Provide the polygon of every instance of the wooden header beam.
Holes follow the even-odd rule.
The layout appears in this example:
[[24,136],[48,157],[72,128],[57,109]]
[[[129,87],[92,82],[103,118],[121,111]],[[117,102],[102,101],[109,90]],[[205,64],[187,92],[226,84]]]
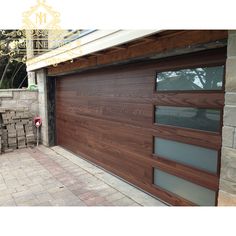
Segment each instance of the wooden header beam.
[[131,61],[137,59],[152,57],[156,57],[159,53],[164,55],[168,52],[180,49],[182,49],[188,52],[206,49],[209,48],[202,48],[198,45],[214,42],[214,47],[219,46],[220,48],[221,44],[217,41],[223,40],[228,38],[228,31],[224,30],[180,30],[178,31],[166,31],[135,41],[129,43],[124,46],[120,45],[118,47],[114,47],[115,51],[111,52],[112,47],[106,50],[101,51],[95,54],[89,54],[94,56],[92,57],[88,57],[87,60],[82,60],[83,57],[75,59],[73,63],[67,62],[60,64],[56,67],[48,67],[48,76],[54,76],[61,75],[75,72],[87,69],[114,64]]

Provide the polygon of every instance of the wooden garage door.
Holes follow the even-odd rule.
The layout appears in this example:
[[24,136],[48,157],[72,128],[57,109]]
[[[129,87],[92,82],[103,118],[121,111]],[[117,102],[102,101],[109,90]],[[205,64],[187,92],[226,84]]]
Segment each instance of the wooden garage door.
[[56,110],[57,144],[93,162],[163,200],[173,205],[216,205],[219,181],[222,116],[224,100],[224,70],[226,49],[212,50],[163,59],[156,61],[103,68],[56,78]]

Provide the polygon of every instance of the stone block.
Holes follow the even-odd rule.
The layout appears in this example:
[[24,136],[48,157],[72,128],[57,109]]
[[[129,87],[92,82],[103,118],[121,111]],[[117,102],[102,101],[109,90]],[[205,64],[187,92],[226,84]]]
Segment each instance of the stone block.
[[235,162],[232,162],[231,165],[232,165],[236,168],[236,153],[236,149],[231,148],[227,147],[222,147],[222,155],[221,153],[222,158],[221,158],[223,162],[226,158],[227,159],[234,161],[235,161]]
[[12,131],[13,133],[15,129],[15,125],[13,124],[9,124],[8,126],[7,124],[7,129],[10,133]]
[[231,182],[227,180],[221,179],[220,180],[220,190],[224,191],[231,194],[236,194],[236,184],[235,182]]
[[15,109],[13,108],[17,107],[17,101],[15,100],[2,100],[2,107],[9,109]]
[[28,100],[24,99],[26,100],[17,100],[17,106],[18,108],[22,108],[26,107],[26,108],[30,107],[30,106],[32,102],[32,100]]
[[22,122],[18,123],[17,123],[15,127],[16,127],[17,130],[23,130],[24,129],[23,124],[20,123]]
[[236,55],[236,34],[234,32],[230,32],[228,39],[227,52],[227,56],[230,57],[235,57]]
[[8,90],[2,90],[4,91],[0,91],[0,98],[12,98],[13,96],[13,94],[11,90],[7,91]]
[[25,142],[25,136],[18,136],[17,139],[18,142],[22,142],[21,141]]
[[20,95],[21,91],[13,91],[13,100],[19,100],[20,99]]
[[5,153],[13,152],[13,149],[11,148],[7,148],[5,149],[4,150]]
[[22,91],[20,94],[20,99],[23,100],[37,100],[38,96],[38,92],[36,91],[29,91],[25,90],[27,91]]
[[228,105],[235,105],[236,107],[236,91],[235,93],[233,92],[227,92],[225,95],[225,104]]
[[16,138],[9,138],[8,136],[8,141],[9,145],[12,144],[16,144]]
[[236,126],[236,106],[235,106],[226,105],[224,109],[224,125],[227,126]]
[[8,138],[16,138],[16,132],[8,132]]
[[17,137],[25,136],[25,131],[23,130],[17,130]]
[[230,58],[228,58],[226,64],[226,81],[225,88],[226,92],[236,92],[236,59]]
[[236,206],[236,195],[230,194],[220,190],[219,192],[218,201],[218,206]]
[[236,131],[235,129],[234,135],[234,139],[233,148],[236,149]]
[[234,141],[234,127],[226,126],[224,126],[222,130],[222,145],[225,146],[229,147],[233,147]]
[[225,147],[223,147],[222,150],[221,166],[220,183],[220,189],[229,193],[231,193],[236,194],[236,149],[229,148]]
[[39,110],[39,105],[37,101],[35,102],[34,102],[31,104],[30,109],[32,113],[34,116],[38,114]]

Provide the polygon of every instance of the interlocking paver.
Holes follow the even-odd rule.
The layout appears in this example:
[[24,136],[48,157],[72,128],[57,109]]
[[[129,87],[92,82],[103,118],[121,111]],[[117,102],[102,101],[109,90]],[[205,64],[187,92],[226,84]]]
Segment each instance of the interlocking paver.
[[123,198],[122,198],[113,202],[114,205],[117,206],[140,206],[139,204],[130,199],[130,198],[125,197]]
[[54,200],[54,198],[47,192],[42,192],[37,194],[36,193],[36,198],[40,203],[45,202],[49,202]]
[[158,201],[136,189],[135,191],[139,191],[135,196],[132,196],[133,187],[127,187],[127,184],[113,176],[72,154],[58,153],[61,149],[60,148],[52,149],[42,146],[32,149],[21,149],[11,153],[0,155],[0,206],[136,206],[143,205],[139,202],[149,203],[150,201],[154,206],[156,201],[160,205]]

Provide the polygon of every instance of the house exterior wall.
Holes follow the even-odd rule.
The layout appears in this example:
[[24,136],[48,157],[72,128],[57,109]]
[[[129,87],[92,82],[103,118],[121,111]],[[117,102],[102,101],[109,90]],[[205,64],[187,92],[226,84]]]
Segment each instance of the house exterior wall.
[[[220,184],[220,188],[218,200],[218,206],[229,205],[236,205],[236,31],[229,31],[227,49],[226,75],[225,78],[226,82],[225,87],[225,102],[223,123],[222,138],[222,150],[221,165]],[[48,106],[48,99],[46,77],[46,71],[43,69],[37,71],[37,76],[39,91],[38,93],[39,113],[43,120],[43,124],[41,132],[42,143],[47,146],[49,145],[49,141],[48,112],[47,108]]]
[[38,91],[32,91],[24,89],[2,89],[4,90],[0,90],[0,111],[3,111],[8,109],[12,109],[29,110],[32,114],[33,116],[37,115],[39,110],[38,101]]
[[225,205],[236,205],[236,31],[229,31],[228,43],[227,50],[226,73],[226,77],[225,92],[225,102],[223,123],[222,138],[222,151],[221,164],[220,187],[218,202],[218,205],[222,206]]

